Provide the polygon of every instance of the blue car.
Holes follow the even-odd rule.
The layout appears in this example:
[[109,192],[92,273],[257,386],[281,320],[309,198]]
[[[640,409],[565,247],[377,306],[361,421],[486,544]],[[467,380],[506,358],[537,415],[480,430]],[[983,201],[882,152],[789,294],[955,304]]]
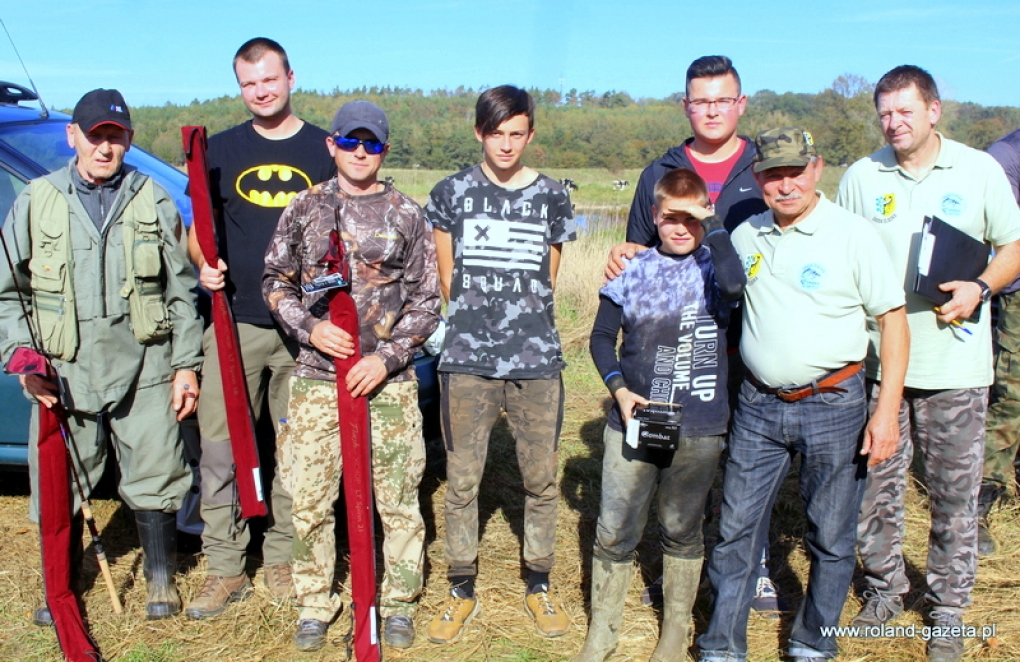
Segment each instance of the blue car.
[[[73,150],[67,143],[65,127],[72,118],[67,114],[45,110],[41,105],[22,105],[22,102],[34,102],[38,99],[30,89],[0,81],[0,224],[5,219],[15,199],[29,181],[64,166],[73,155]],[[30,404],[23,394],[18,379],[0,372],[0,469],[27,467]],[[188,179],[182,172],[137,146],[132,146],[125,156],[126,163],[149,175],[171,194],[186,225],[190,226],[192,219],[192,204],[186,192]],[[420,383],[420,406],[427,419],[434,419],[439,397],[435,372],[436,358],[423,353],[414,359]],[[194,430],[185,425],[185,437],[192,437]]]

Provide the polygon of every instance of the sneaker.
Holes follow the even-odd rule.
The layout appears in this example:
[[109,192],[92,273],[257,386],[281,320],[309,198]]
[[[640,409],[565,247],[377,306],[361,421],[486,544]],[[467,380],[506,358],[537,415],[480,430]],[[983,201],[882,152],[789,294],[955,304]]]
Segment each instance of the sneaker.
[[952,612],[937,610],[932,610],[929,615],[932,629],[932,635],[927,644],[927,657],[930,662],[956,662],[963,657],[964,647],[964,642],[962,634],[963,623],[961,614]]
[[313,619],[301,619],[298,624],[298,628],[294,638],[295,647],[300,651],[317,651],[324,647],[326,641],[327,623]]
[[279,604],[290,602],[294,598],[292,571],[291,564],[281,564],[269,565],[264,567],[264,583],[268,590],[274,603]]
[[409,616],[403,615],[392,615],[384,618],[383,629],[383,643],[389,646],[397,648],[410,648],[414,641],[415,634],[413,621]]
[[442,611],[437,613],[429,625],[428,634],[429,640],[435,643],[445,644],[457,641],[462,634],[465,626],[479,611],[480,606],[477,598],[468,598],[463,596],[455,590],[451,590],[449,602]]
[[555,604],[548,592],[548,586],[540,585],[536,591],[526,594],[524,602],[525,608],[535,621],[537,632],[542,636],[551,638],[561,636],[567,632],[570,622],[562,609]]
[[759,576],[756,583],[756,588],[755,595],[752,602],[752,609],[758,612],[766,612],[776,615],[780,612],[786,611],[787,607],[784,600],[779,596],[776,588],[769,576]]
[[223,612],[230,603],[246,599],[252,591],[252,586],[246,574],[242,574],[231,577],[208,575],[198,594],[186,607],[185,614],[189,619],[198,620],[215,616]]
[[902,612],[903,604],[901,596],[885,594],[868,588],[864,593],[865,603],[861,610],[851,621],[851,626],[860,628],[865,627],[876,627],[884,625]]

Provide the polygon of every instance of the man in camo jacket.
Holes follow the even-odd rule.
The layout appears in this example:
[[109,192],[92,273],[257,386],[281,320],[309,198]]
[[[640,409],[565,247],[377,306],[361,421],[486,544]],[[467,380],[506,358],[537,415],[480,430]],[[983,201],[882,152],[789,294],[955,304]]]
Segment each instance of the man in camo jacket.
[[279,462],[284,487],[292,494],[295,531],[293,570],[299,617],[295,645],[301,650],[316,650],[324,645],[327,625],[337,615],[342,600],[331,590],[336,558],[333,503],[338,499],[342,464],[338,433],[336,377],[333,360],[353,354],[352,337],[329,320],[327,289],[305,293],[301,286],[326,273],[325,258],[336,250],[337,229],[350,261],[352,292],[358,311],[363,358],[349,372],[345,385],[352,395],[370,398],[374,495],[384,530],[383,551],[385,566],[380,603],[384,643],[405,649],[414,643],[413,616],[423,581],[424,526],[418,502],[418,487],[424,470],[425,454],[412,358],[438,325],[439,293],[434,239],[420,207],[390,184],[377,181],[377,173],[388,150],[388,122],[382,110],[367,101],[345,103],[334,118],[327,146],[337,165],[338,176],[299,194],[284,212],[266,254],[263,293],[270,310],[282,329],[301,344],[291,383],[287,420],[280,425]]

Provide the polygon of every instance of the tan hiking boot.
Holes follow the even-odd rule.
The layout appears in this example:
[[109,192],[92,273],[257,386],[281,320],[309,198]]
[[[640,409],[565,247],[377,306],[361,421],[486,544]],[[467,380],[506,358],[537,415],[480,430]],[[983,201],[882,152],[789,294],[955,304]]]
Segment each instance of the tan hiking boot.
[[292,569],[290,564],[277,564],[264,566],[264,582],[269,591],[273,602],[278,604],[285,603],[292,601],[294,597],[294,587],[292,573]]
[[452,643],[458,640],[463,633],[464,627],[477,613],[480,607],[478,599],[462,597],[457,591],[453,590],[443,610],[437,613],[431,622],[428,629],[428,637],[431,642],[443,644]]
[[535,621],[536,629],[540,635],[551,638],[560,636],[566,633],[570,625],[570,621],[561,607],[554,602],[547,590],[538,590],[525,596],[524,604],[526,609]]
[[185,610],[185,614],[189,619],[198,620],[220,615],[230,603],[246,599],[252,591],[252,586],[246,574],[242,574],[231,577],[208,575],[198,594],[188,605]]

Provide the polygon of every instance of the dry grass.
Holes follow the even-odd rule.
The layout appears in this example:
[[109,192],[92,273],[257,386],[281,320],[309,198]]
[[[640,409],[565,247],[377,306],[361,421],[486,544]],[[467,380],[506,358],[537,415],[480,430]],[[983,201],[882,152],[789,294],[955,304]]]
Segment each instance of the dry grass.
[[[435,439],[429,442],[429,465],[421,496],[427,525],[428,583],[416,621],[419,633],[416,645],[407,651],[384,649],[385,659],[428,662],[484,661],[550,662],[568,659],[580,648],[585,631],[591,548],[598,508],[605,392],[583,348],[591,321],[589,311],[571,316],[566,309],[595,298],[606,251],[619,229],[609,224],[566,250],[559,287],[560,325],[570,350],[565,380],[568,397],[561,447],[561,504],[553,585],[575,627],[559,640],[539,638],[522,606],[523,586],[520,558],[523,496],[512,443],[504,426],[498,427],[493,437],[480,504],[481,532],[479,594],[483,609],[458,643],[444,647],[428,644],[423,631],[448,590],[443,567],[443,448]],[[124,508],[114,499],[97,499],[96,507],[127,614],[114,618],[91,552],[86,553],[86,572],[91,581],[86,600],[92,632],[108,659],[125,662],[334,660],[343,658],[347,610],[330,632],[331,645],[317,654],[296,654],[291,643],[296,613],[272,604],[263,586],[257,557],[248,566],[257,586],[254,596],[205,624],[180,618],[146,623],[139,554],[134,529]],[[3,475],[0,500],[0,660],[60,660],[53,631],[34,627],[29,619],[40,598],[37,532],[27,521],[27,481],[21,476]],[[997,626],[995,640],[968,640],[967,660],[1020,661],[1020,617],[1014,608],[1020,577],[1020,526],[1015,502],[994,515],[1002,553],[981,561],[973,605],[965,619],[968,624]],[[794,474],[786,481],[773,517],[772,568],[781,594],[796,608],[808,570],[801,539],[804,527]],[[647,660],[656,640],[661,615],[640,603],[640,590],[657,575],[661,564],[652,526],[639,549],[640,569],[628,595],[620,648],[613,662]],[[904,662],[924,659],[924,642],[916,639],[840,640],[843,661]],[[914,485],[908,493],[909,533],[905,548],[912,585],[922,585],[926,550],[927,515],[923,492]],[[776,662],[793,614],[774,620],[753,613],[748,628],[751,661]],[[204,560],[197,554],[181,556],[179,581],[185,600],[196,593],[204,575]],[[921,624],[918,590],[907,599],[907,612],[897,619],[896,625]],[[704,594],[695,608],[696,629],[703,631],[709,614]],[[849,597],[843,617],[844,624],[859,609],[858,597]],[[340,576],[346,579],[346,564],[341,558]]]

